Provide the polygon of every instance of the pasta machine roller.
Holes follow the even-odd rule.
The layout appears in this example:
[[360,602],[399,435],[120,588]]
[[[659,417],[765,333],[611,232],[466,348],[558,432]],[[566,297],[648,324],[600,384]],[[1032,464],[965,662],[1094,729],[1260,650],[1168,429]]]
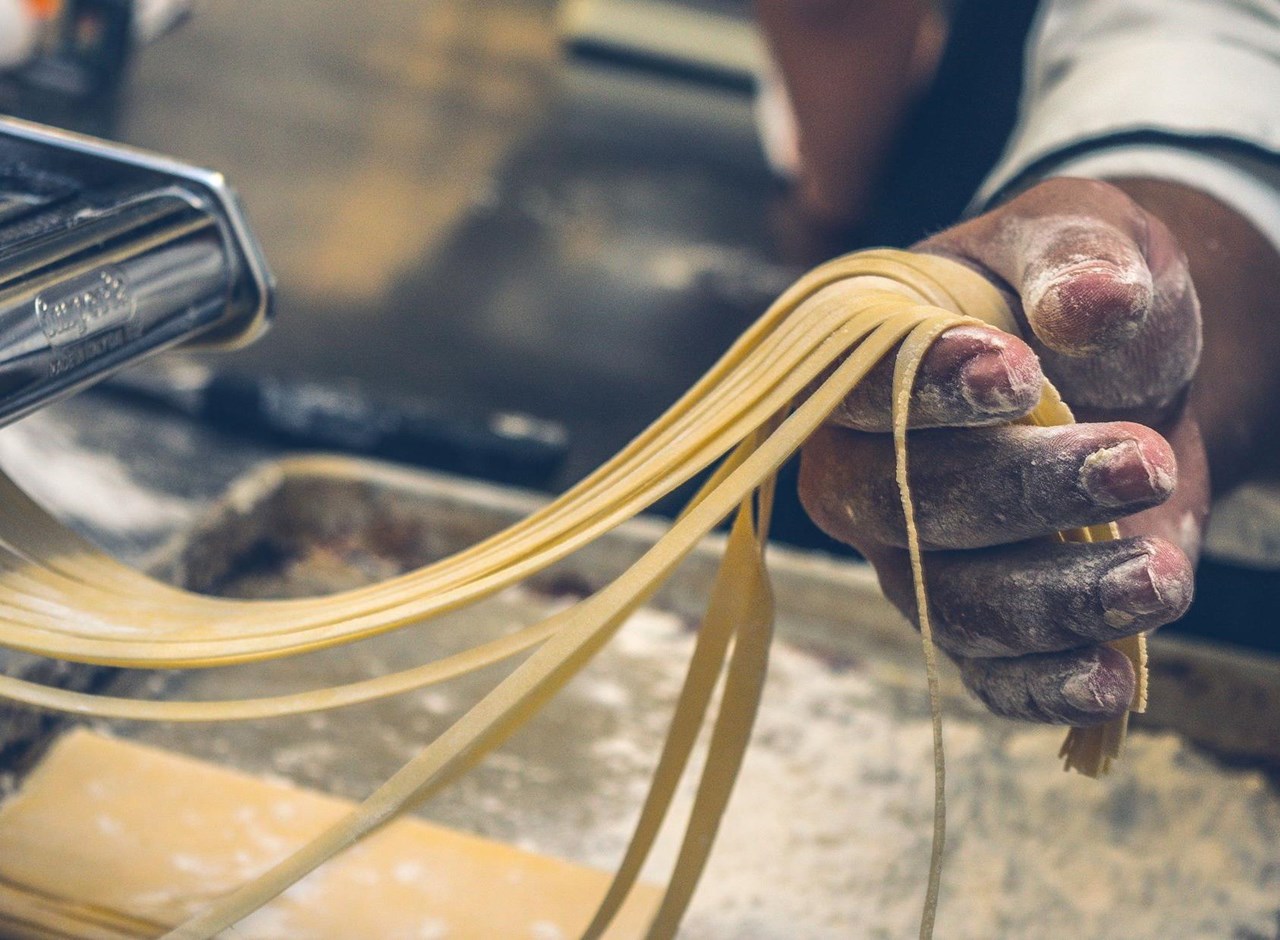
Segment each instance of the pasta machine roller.
[[236,348],[254,340],[270,321],[273,279],[235,197],[220,175],[141,151],[13,119],[0,119],[0,424],[7,423],[158,351],[182,344],[204,348]]

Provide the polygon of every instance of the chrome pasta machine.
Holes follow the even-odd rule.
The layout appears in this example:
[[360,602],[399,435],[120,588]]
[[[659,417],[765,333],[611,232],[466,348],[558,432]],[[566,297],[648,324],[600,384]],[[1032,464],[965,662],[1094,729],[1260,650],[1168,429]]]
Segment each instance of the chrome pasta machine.
[[150,355],[173,346],[233,349],[253,341],[265,328],[271,316],[273,281],[259,247],[231,190],[220,175],[141,151],[17,120],[0,119],[0,424],[5,424]]

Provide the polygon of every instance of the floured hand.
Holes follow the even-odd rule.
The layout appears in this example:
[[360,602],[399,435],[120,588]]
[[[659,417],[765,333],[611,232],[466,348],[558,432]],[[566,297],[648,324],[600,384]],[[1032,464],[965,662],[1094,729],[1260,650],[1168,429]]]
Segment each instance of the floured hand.
[[[912,406],[911,466],[936,642],[960,663],[966,682],[995,712],[1012,717],[1087,727],[1119,716],[1130,704],[1135,679],[1127,658],[1101,644],[1167,623],[1183,614],[1192,595],[1193,563],[1208,508],[1208,474],[1204,449],[1186,394],[1200,355],[1200,317],[1186,262],[1167,228],[1117,189],[1094,181],[1061,179],[1042,184],[991,213],[957,226],[916,247],[973,266],[1005,291],[1024,328],[1026,341],[980,327],[960,327],[943,335],[923,361]],[[915,611],[887,421],[891,367],[881,366],[804,448],[800,496],[816,522],[829,534],[856,547],[875,566],[887,596],[912,617]],[[1053,381],[1084,423],[1067,429],[1008,425],[1035,407],[1043,374]],[[1111,544],[1058,544],[1046,539],[1058,530],[1116,520],[1125,538]]]

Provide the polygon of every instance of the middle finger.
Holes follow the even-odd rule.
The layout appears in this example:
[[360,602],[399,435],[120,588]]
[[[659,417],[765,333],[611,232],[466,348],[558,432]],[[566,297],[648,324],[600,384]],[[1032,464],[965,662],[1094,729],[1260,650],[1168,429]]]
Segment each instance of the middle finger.
[[[1169,445],[1152,429],[1128,421],[1046,428],[1019,425],[980,429],[919,431],[911,434],[908,445],[910,479],[921,543],[926,549],[980,548],[1045,536],[1061,530],[1108,522],[1159,504],[1173,493],[1177,465]],[[801,469],[800,494],[810,515],[830,536],[857,546],[872,543],[905,547],[905,526],[894,471],[893,438],[829,427],[820,430],[805,447]]]

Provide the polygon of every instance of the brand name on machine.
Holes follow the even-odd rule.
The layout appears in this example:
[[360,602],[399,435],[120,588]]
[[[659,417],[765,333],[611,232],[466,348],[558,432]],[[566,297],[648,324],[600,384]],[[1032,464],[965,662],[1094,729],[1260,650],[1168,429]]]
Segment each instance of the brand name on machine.
[[128,326],[135,313],[135,304],[124,273],[117,268],[104,268],[59,286],[57,290],[38,295],[34,303],[36,316],[42,330],[51,345],[56,348],[94,338],[114,329]]

